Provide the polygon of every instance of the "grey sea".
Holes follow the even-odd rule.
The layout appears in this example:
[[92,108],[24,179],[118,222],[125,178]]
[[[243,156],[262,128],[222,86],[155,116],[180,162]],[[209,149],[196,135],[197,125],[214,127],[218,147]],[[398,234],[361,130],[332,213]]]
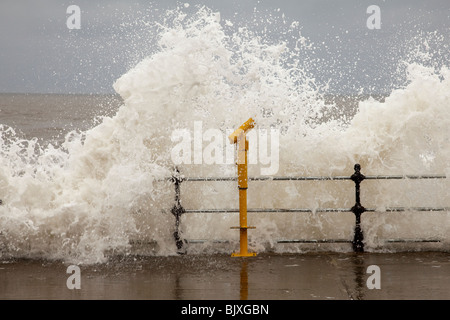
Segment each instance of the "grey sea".
[[66,134],[73,130],[79,130],[83,131],[92,127],[97,123],[98,117],[114,115],[122,103],[121,97],[114,95],[100,95],[96,94],[90,95],[50,94],[32,94],[0,93],[0,124],[6,125],[12,127],[20,137],[28,140],[33,138],[37,138],[43,143],[49,142],[58,143],[63,141]]

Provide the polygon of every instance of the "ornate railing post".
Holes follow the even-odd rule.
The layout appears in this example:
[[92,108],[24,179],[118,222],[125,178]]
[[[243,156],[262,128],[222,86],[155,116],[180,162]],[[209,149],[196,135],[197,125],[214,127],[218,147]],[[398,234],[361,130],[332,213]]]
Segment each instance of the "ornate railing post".
[[355,164],[354,168],[355,172],[351,177],[351,180],[355,182],[355,195],[356,201],[355,205],[350,210],[355,214],[356,222],[355,220],[354,238],[352,244],[354,252],[364,252],[364,244],[363,242],[364,238],[363,233],[360,226],[361,218],[361,214],[367,210],[361,205],[360,196],[360,184],[366,177],[360,172],[361,168],[360,164]]
[[175,203],[171,211],[175,218],[176,219],[175,224],[175,229],[174,236],[178,252],[178,253],[183,254],[185,253],[185,248],[183,248],[184,244],[184,240],[181,237],[181,233],[179,229],[181,215],[187,211],[183,208],[181,204],[180,185],[183,180],[179,172],[178,168],[175,168],[175,172],[171,179],[175,186]]

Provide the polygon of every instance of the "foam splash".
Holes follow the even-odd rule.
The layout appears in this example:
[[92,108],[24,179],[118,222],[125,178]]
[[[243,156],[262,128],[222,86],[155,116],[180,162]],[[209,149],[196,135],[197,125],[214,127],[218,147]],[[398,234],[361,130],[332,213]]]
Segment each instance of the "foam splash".
[[[439,69],[408,62],[406,85],[396,89],[382,102],[372,99],[361,102],[357,114],[349,120],[334,104],[325,103],[324,89],[317,85],[307,66],[315,61],[295,58],[308,50],[307,40],[298,36],[293,50],[286,42],[271,43],[243,27],[231,32],[232,21],[221,21],[220,14],[203,7],[189,17],[182,12],[170,12],[171,24],[160,32],[157,52],[144,59],[113,84],[125,102],[114,117],[105,117],[101,124],[85,132],[71,132],[61,146],[40,146],[36,140],[19,140],[12,128],[1,127],[0,194],[4,204],[0,208],[0,239],[2,256],[59,259],[80,263],[104,262],[110,254],[128,254],[132,252],[131,240],[154,241],[158,244],[152,254],[176,254],[173,237],[174,219],[170,212],[173,202],[173,186],[160,180],[172,173],[170,133],[177,128],[191,128],[194,121],[201,120],[206,126],[223,130],[234,128],[251,116],[260,127],[280,129],[280,167],[277,175],[350,175],[354,163],[361,163],[364,174],[404,174],[443,173],[450,177],[450,118],[448,114],[450,81],[450,72],[446,65]],[[252,224],[258,227],[250,234],[253,249],[286,251],[303,249],[275,245],[275,239],[284,237],[299,238],[352,238],[354,220],[353,215],[314,215],[270,214],[251,215]],[[302,207],[309,208],[332,207],[351,207],[354,203],[352,185],[333,184],[255,184],[249,188],[249,207]],[[403,214],[364,214],[363,225],[369,250],[378,246],[378,239],[389,237],[437,237],[444,240],[444,249],[448,242],[449,211],[429,215]],[[443,183],[429,182],[425,185],[382,183],[368,184],[363,194],[366,206],[448,205],[450,188],[447,178]],[[183,186],[183,205],[188,208],[214,208],[237,207],[237,194],[232,183]],[[228,227],[237,224],[237,215],[198,215],[183,217],[183,233],[188,238],[225,239],[238,240]],[[179,168],[186,176],[217,176],[234,173],[234,165],[214,166],[185,165]],[[207,245],[192,250],[215,252],[230,250]],[[287,34],[299,34],[298,23],[288,27]]]

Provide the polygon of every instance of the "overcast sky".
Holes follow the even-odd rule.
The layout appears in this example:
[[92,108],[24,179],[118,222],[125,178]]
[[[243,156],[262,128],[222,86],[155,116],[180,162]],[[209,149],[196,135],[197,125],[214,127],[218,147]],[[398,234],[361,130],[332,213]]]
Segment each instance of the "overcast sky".
[[[144,57],[152,53],[156,36],[153,29],[145,25],[145,20],[158,21],[166,10],[189,3],[186,13],[194,11],[197,4],[203,4],[221,13],[222,19],[254,26],[255,30],[264,27],[264,19],[269,13],[281,24],[283,19],[289,23],[296,21],[300,23],[302,35],[318,47],[317,54],[329,61],[330,74],[318,73],[318,80],[331,83],[330,91],[357,92],[362,86],[369,90],[385,91],[397,81],[394,70],[398,64],[398,60],[414,48],[423,45],[420,40],[428,39],[427,44],[431,46],[432,56],[441,65],[449,65],[450,0],[393,0],[389,1],[323,0],[256,0],[152,1],[111,0],[96,1],[80,0],[63,1],[52,0],[0,0],[0,92],[83,93],[113,93],[113,82]],[[78,5],[81,10],[81,30],[69,30],[65,24],[69,16],[66,12],[69,5]],[[377,5],[380,9],[381,28],[372,30],[367,27],[367,21],[370,16],[366,11],[370,5]],[[278,34],[269,32],[268,37],[276,43]],[[429,33],[435,31],[435,37],[428,38]],[[260,20],[253,23],[255,16]]]

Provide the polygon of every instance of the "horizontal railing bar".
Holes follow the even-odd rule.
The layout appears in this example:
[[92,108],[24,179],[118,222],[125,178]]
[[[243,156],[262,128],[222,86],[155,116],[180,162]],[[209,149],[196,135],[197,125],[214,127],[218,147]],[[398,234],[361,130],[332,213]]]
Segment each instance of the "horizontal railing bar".
[[382,180],[397,179],[447,179],[446,175],[377,175],[373,176],[365,176],[365,179],[378,179]]
[[[318,209],[296,208],[289,209],[285,208],[263,208],[257,209],[247,209],[247,212],[260,213],[272,213],[291,212],[306,213],[321,212],[325,213],[336,212],[352,212],[352,209],[342,208],[332,208]],[[450,211],[450,207],[388,207],[380,210],[373,208],[366,208],[364,212],[394,212],[417,211],[425,212],[428,211]],[[184,213],[238,213],[240,209],[186,209]]]
[[228,240],[216,240],[198,239],[185,239],[186,242],[190,244],[201,243],[211,242],[214,243],[230,243],[230,241]]
[[[248,177],[248,181],[322,181],[345,180],[351,180],[351,176],[294,176],[290,177],[276,176],[258,176],[254,177]],[[365,176],[365,179],[370,180],[389,180],[412,179],[447,179],[446,175],[437,174],[435,175],[379,175]],[[199,182],[218,181],[237,181],[237,177],[180,177],[181,181]],[[168,177],[168,178],[156,180],[159,181],[165,181],[173,179],[173,177]]]
[[[295,240],[288,239],[285,239],[281,240],[277,240],[274,242],[279,243],[352,243],[352,241],[351,240],[343,239],[322,239],[318,240],[312,239],[293,239]],[[217,243],[230,243],[230,241],[226,240],[218,240],[196,239],[186,239],[185,241],[192,244],[199,243],[204,243],[208,242]]]
[[285,239],[281,240],[277,240],[276,242],[279,243],[352,243],[352,240],[340,239],[324,239],[320,240],[310,239]]
[[347,176],[333,176],[335,177],[329,176],[300,176],[284,177],[278,176],[272,177],[268,176],[266,177],[262,176],[264,177],[248,177],[249,181],[298,181],[307,180],[305,181],[314,180],[350,180],[351,178]]
[[183,177],[182,179],[183,183],[185,181],[190,181],[194,182],[199,181],[237,181],[237,177]]
[[[317,240],[311,239],[313,240],[307,239],[288,239],[284,240],[279,240],[275,242],[280,243],[352,243],[352,240],[340,239],[331,239]],[[390,243],[411,243],[409,242],[418,243],[438,243],[442,241],[438,239],[388,239],[383,241]]]
[[[288,239],[283,239],[281,240],[277,240],[274,242],[279,243],[352,243],[352,241],[351,240],[343,239],[322,239],[318,240],[312,239],[296,239],[292,240]],[[212,242],[213,243],[230,243],[230,241],[228,240],[218,240],[196,239],[185,239],[186,242],[191,244]]]
[[406,243],[410,242],[417,243],[417,242],[422,243],[438,243],[442,241],[438,239],[388,239],[384,241],[390,243]]
[[[387,207],[389,208],[384,208],[384,210],[376,210],[375,208],[373,212],[394,212],[413,211],[419,211],[423,212],[430,211],[450,211],[450,207]],[[365,210],[368,211],[370,210]]]
[[[279,240],[274,241],[281,244],[284,243],[352,243],[352,240],[342,239],[283,239]],[[410,243],[408,242],[417,243],[438,243],[442,241],[439,239],[388,239],[384,242],[393,243]],[[208,242],[215,243],[230,243],[230,240],[223,240],[217,239],[213,240],[201,239],[185,239],[184,242],[191,244],[199,244]],[[156,240],[130,240],[130,245],[147,245],[152,244],[154,245],[158,243]]]
[[[312,176],[308,177],[298,176],[289,177],[275,176],[260,176],[256,177],[248,177],[248,181],[296,181],[307,180],[305,181],[312,180],[350,180],[351,178],[347,176],[337,176],[333,177],[323,176]],[[237,181],[237,177],[180,177],[181,181],[199,182],[222,181]],[[174,179],[171,177],[166,178],[157,181],[164,181]]]
[[[325,209],[317,209],[317,210],[302,208],[286,209],[280,208],[282,209],[247,209],[247,212],[260,213],[266,213],[289,212],[300,212],[304,213],[321,212],[351,212],[351,209],[342,208],[338,208],[334,209],[333,208]],[[184,213],[238,213],[240,209],[186,209]]]
[[251,212],[301,212],[306,212],[310,213],[315,212],[351,212],[351,209],[343,208],[333,208],[319,209],[313,210],[315,209],[291,208],[293,209],[285,208],[275,208],[271,209],[249,209],[246,211]]
[[239,209],[185,209],[184,213],[232,213],[239,212]]

